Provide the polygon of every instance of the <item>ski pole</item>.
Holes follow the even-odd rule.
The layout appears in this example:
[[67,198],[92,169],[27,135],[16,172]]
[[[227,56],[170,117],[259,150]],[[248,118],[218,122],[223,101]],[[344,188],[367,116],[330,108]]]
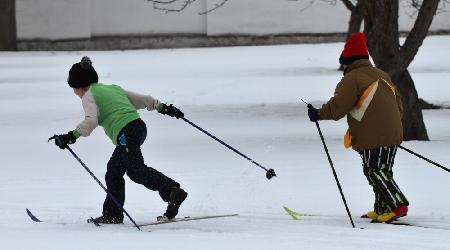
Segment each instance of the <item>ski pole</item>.
[[[353,223],[352,217],[345,198],[342,188],[338,179],[337,174],[334,167],[330,156],[322,133],[319,125],[318,121],[315,121],[315,124],[317,128],[325,151],[330,165],[335,179],[342,198],[344,204],[349,218],[353,228],[355,228],[354,221]],[[308,108],[313,106],[311,104],[307,103],[302,99],[301,99],[307,106]]]
[[443,166],[423,156],[419,154],[414,152],[411,150],[404,147],[400,145],[399,144],[399,148],[400,148],[418,157],[419,158],[420,158],[440,168],[448,172],[450,172],[450,169]]
[[[117,207],[121,209],[132,222],[137,229],[140,230],[141,230],[139,226],[136,223],[131,217],[125,209],[116,199],[107,189],[98,179],[92,172],[82,161],[73,151],[68,145],[66,147],[74,157],[91,176],[102,188],[107,194],[110,199],[114,202]],[[56,135],[52,137],[48,140],[54,139]]]
[[276,176],[274,169],[268,169],[264,167],[247,156],[242,153],[236,149],[227,144],[223,141],[213,135],[207,131],[198,126],[189,120],[183,117],[181,119],[199,130],[209,136],[223,145],[234,152],[248,160],[262,169],[266,171],[266,177],[267,179],[271,179],[272,177]]
[[70,152],[84,168],[94,179],[102,188],[107,194],[109,198],[111,198],[118,208],[120,208],[132,222],[137,229],[140,230],[141,230],[139,226],[136,223],[125,209],[116,199],[107,189],[98,179],[90,170],[81,160],[73,151],[69,146],[66,146],[66,147]]

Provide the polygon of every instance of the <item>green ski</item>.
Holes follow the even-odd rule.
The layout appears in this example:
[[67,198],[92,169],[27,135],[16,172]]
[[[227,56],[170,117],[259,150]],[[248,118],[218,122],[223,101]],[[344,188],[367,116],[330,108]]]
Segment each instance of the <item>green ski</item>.
[[311,214],[305,214],[294,211],[285,206],[283,206],[283,209],[290,215],[292,219],[296,220],[300,220],[300,217],[305,216],[315,216]]

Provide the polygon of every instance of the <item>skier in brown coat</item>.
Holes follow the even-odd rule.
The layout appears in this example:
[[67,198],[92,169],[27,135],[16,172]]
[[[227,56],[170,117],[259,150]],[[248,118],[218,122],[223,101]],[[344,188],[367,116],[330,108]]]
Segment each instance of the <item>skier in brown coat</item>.
[[397,148],[403,139],[403,131],[401,119],[403,110],[400,95],[388,74],[372,65],[370,61],[364,33],[357,32],[352,34],[346,42],[339,60],[344,67],[344,76],[338,84],[333,97],[318,110],[310,105],[308,107],[308,114],[311,121],[324,120],[338,120],[346,116],[349,128],[344,137],[344,144],[347,148],[351,147],[359,153],[362,159],[364,173],[375,194],[374,210],[362,216],[381,222],[389,222],[406,215],[409,203],[394,180],[392,169]]

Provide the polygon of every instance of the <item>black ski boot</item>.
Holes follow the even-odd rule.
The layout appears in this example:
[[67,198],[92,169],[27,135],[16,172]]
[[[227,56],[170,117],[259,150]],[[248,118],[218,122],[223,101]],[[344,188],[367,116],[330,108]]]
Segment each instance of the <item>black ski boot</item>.
[[118,217],[106,216],[103,215],[103,216],[98,217],[94,219],[88,219],[88,223],[101,224],[122,224],[123,222],[123,218]]
[[178,214],[178,210],[183,201],[185,200],[188,194],[188,193],[183,190],[183,189],[176,187],[172,189],[170,195],[170,199],[165,213],[164,214],[165,217],[170,220],[174,218]]

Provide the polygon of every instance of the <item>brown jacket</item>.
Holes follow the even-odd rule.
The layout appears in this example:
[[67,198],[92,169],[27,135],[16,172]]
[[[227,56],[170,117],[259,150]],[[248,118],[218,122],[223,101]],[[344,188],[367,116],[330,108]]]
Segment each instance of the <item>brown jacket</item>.
[[365,149],[371,149],[383,146],[399,145],[403,139],[403,131],[401,119],[403,110],[401,102],[401,97],[391,80],[388,74],[383,71],[372,66],[369,60],[362,59],[354,62],[347,68],[343,78],[338,84],[335,90],[334,96],[327,103],[323,105],[319,111],[319,119],[324,120],[338,120],[347,115],[347,120],[349,127],[344,139],[344,144],[348,147],[351,145],[353,149],[359,152]]

